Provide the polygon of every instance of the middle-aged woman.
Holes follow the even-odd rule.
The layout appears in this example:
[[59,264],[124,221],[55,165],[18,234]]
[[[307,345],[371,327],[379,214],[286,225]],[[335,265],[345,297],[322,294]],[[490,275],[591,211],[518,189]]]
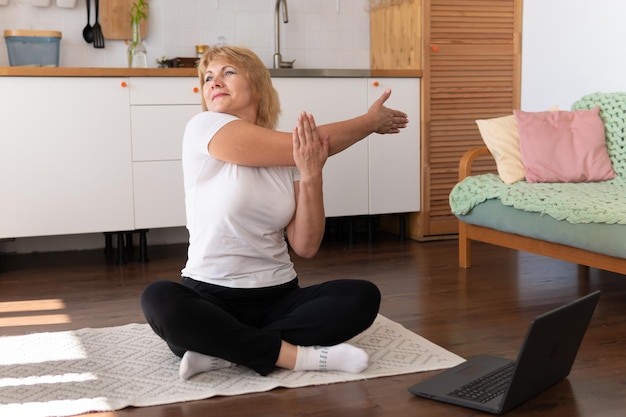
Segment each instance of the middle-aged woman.
[[186,379],[198,373],[238,365],[246,366],[265,376],[276,367],[298,370],[332,370],[359,373],[368,367],[368,353],[345,342],[370,326],[377,315],[381,297],[377,286],[365,280],[335,280],[301,288],[288,249],[308,259],[316,254],[323,238],[325,223],[322,188],[322,170],[328,156],[338,153],[372,133],[396,133],[408,123],[406,114],[383,106],[392,92],[386,90],[365,114],[349,120],[317,126],[312,116],[302,112],[291,133],[274,131],[281,107],[269,73],[259,58],[249,49],[230,46],[209,48],[200,61],[199,75],[203,93],[203,111],[190,120],[183,136],[183,166],[189,248],[181,282],[161,281],[150,284],[143,292],[141,302],[145,317],[153,329],[181,359],[180,376]]

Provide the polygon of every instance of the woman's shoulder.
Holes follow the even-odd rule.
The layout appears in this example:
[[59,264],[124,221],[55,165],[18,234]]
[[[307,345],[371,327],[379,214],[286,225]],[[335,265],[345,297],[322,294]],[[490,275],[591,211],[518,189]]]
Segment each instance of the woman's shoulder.
[[197,114],[192,117],[187,124],[185,131],[185,137],[190,138],[210,138],[221,128],[232,121],[239,120],[239,118],[228,114],[205,111]]
[[216,133],[224,126],[232,121],[239,120],[239,118],[228,114],[204,111],[193,116],[188,122],[183,135],[183,142],[184,154],[188,151],[192,153],[197,153],[203,155],[207,155],[207,145]]

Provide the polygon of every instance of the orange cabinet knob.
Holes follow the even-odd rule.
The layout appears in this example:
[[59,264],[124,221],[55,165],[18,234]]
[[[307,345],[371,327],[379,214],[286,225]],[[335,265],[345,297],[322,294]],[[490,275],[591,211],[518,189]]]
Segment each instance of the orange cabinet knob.
[[120,85],[122,88],[126,88],[127,86],[127,82],[123,81],[120,83]]
[[433,45],[431,48],[432,51],[434,52],[438,52],[439,50],[439,46],[437,45]]
[[193,90],[194,93],[198,93],[199,92],[199,88],[198,87],[194,87]]
[[371,84],[375,87],[378,87],[380,85],[378,81],[375,81]]

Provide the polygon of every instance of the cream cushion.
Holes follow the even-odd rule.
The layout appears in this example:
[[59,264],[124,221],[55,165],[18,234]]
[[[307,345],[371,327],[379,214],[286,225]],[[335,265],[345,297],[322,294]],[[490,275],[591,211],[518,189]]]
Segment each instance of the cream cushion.
[[517,121],[514,115],[488,119],[476,120],[482,139],[494,158],[499,176],[505,184],[511,184],[525,179],[525,170],[522,162],[519,144],[519,134]]

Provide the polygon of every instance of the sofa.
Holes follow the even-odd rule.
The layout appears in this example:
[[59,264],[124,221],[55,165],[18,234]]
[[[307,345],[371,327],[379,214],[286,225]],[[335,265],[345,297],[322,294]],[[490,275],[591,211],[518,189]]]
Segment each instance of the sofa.
[[[544,112],[527,112],[515,111],[513,115],[476,121],[486,146],[471,149],[464,154],[459,164],[459,180],[449,195],[450,207],[459,221],[459,266],[466,268],[471,266],[471,241],[478,241],[564,260],[588,267],[626,274],[626,93],[596,93],[581,97],[568,112],[554,109]],[[480,171],[486,157],[495,159],[497,173]]]

